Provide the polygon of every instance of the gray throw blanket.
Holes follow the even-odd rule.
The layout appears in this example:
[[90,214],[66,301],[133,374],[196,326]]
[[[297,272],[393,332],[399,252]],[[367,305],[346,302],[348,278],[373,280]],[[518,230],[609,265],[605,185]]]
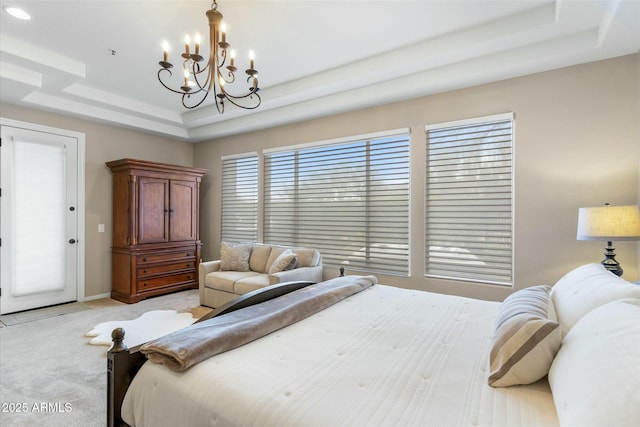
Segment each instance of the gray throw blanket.
[[195,324],[143,345],[140,350],[153,362],[163,364],[175,371],[182,371],[214,355],[236,348],[303,319],[373,285],[378,280],[373,276],[345,276],[315,284],[271,300]]

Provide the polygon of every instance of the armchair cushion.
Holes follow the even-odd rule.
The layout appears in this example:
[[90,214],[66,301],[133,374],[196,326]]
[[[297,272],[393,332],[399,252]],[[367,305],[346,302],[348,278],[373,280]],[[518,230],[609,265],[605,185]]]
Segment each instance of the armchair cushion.
[[256,272],[263,273],[267,273],[267,262],[270,256],[272,249],[271,245],[269,245],[254,243],[251,252],[249,259],[249,265],[251,270]]
[[260,273],[248,271],[247,272],[231,271],[220,271],[213,274],[209,274],[205,276],[205,286],[215,289],[218,289],[227,292],[235,293],[235,283],[242,280],[248,279],[255,276],[262,276]]
[[312,248],[307,248],[300,247],[292,249],[293,253],[297,255],[298,259],[297,267],[313,267],[318,265],[320,261],[320,253],[316,250]]

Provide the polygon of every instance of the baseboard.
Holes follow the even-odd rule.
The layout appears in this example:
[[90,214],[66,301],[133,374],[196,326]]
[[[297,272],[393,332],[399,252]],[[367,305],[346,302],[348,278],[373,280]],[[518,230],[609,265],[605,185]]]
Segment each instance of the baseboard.
[[82,300],[82,302],[90,301],[100,299],[111,298],[111,293],[103,293],[105,294],[91,295],[93,296],[84,297]]

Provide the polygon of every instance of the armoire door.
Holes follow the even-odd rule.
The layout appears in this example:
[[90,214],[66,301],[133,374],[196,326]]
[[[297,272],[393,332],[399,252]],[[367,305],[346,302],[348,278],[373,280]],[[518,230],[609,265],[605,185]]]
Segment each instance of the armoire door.
[[198,223],[197,218],[197,212],[198,206],[196,182],[192,181],[170,180],[169,233],[170,241],[175,241],[196,240]]
[[149,177],[138,177],[138,213],[137,217],[138,223],[138,244],[169,242],[169,180]]

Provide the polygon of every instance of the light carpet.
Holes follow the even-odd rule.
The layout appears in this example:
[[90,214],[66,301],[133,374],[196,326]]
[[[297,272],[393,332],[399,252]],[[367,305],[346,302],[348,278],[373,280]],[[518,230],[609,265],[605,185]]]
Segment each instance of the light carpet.
[[34,321],[85,310],[91,309],[91,307],[86,304],[79,302],[74,302],[37,309],[4,315],[0,316],[0,326],[11,326],[23,323]]
[[199,318],[212,309],[199,306],[199,291],[195,289],[152,298],[130,305],[107,299],[85,302],[91,309],[0,328],[0,402],[7,405],[6,412],[0,412],[0,426],[5,427],[22,426],[37,427],[104,427],[106,423],[106,397],[107,363],[105,346],[90,345],[85,335],[94,325],[116,319],[129,320],[139,317],[144,313],[155,310],[170,310],[193,313],[193,317]]
[[125,332],[124,340],[124,344],[129,348],[133,347],[176,331],[190,325],[197,320],[190,312],[179,313],[174,310],[154,310],[143,314],[139,317],[132,320],[120,320],[104,322],[97,325],[90,331],[86,333],[86,337],[93,337],[88,344],[99,345],[112,345],[112,340],[111,333],[116,328],[123,328]]

